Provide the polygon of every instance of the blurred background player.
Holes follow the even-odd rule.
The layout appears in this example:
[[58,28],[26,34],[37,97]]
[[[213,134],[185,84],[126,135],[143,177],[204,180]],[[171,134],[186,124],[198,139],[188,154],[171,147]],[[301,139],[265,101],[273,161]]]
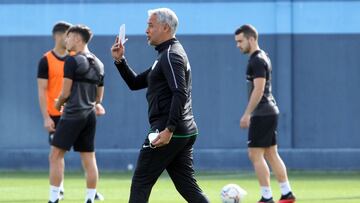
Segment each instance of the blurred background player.
[[93,203],[96,195],[96,189],[98,178],[98,170],[94,151],[95,149],[96,115],[96,105],[102,102],[104,88],[103,84],[104,72],[104,65],[94,54],[89,51],[87,45],[92,37],[92,31],[86,26],[82,25],[70,26],[66,34],[66,49],[72,51],[76,54],[66,58],[64,66],[64,72],[63,87],[60,95],[55,105],[56,110],[64,109],[60,119],[51,144],[50,161],[50,180],[49,203],[57,203],[59,200],[59,187],[62,179],[64,168],[64,159],[65,153],[73,147],[74,151],[79,152],[83,168],[85,172],[87,189],[86,192],[85,203]]
[[274,203],[270,183],[270,171],[267,162],[269,163],[279,183],[282,195],[278,203],[291,203],[295,202],[295,197],[292,192],[289,182],[285,165],[277,151],[277,143],[276,139],[277,133],[277,127],[279,110],[272,94],[271,79],[272,67],[270,59],[266,53],[259,48],[258,41],[258,31],[251,25],[243,25],[235,31],[235,40],[241,52],[249,55],[249,59],[246,74],[246,78],[248,85],[249,101],[244,113],[240,121],[240,128],[249,128],[248,137],[248,154],[256,173],[261,189],[262,196],[258,203]]
[[[70,28],[71,24],[66,22],[59,22],[54,25],[52,32],[52,36],[54,40],[55,44],[54,48],[45,53],[43,57],[40,60],[38,68],[37,80],[38,84],[38,92],[40,108],[43,117],[44,123],[44,127],[49,134],[49,143],[50,145],[58,122],[62,113],[55,108],[55,100],[59,95],[62,89],[63,75],[64,62],[66,57],[68,53],[65,46],[65,39],[67,30]],[[62,180],[60,188],[60,199],[63,199],[64,191],[63,182]]]
[[[43,57],[41,58],[39,63],[37,76],[38,88],[39,103],[44,122],[44,127],[49,134],[49,144],[51,144],[56,127],[62,113],[55,108],[55,100],[60,94],[62,87],[63,81],[64,63],[66,58],[68,54],[65,44],[66,32],[70,28],[71,24],[67,22],[61,21],[54,25],[52,32],[52,36],[54,40],[55,44],[54,48],[45,53]],[[100,103],[97,107],[97,115],[105,114],[105,111]],[[60,199],[63,199],[64,193],[63,180],[60,186]],[[103,200],[104,198],[101,194],[97,193],[96,198],[98,200]]]

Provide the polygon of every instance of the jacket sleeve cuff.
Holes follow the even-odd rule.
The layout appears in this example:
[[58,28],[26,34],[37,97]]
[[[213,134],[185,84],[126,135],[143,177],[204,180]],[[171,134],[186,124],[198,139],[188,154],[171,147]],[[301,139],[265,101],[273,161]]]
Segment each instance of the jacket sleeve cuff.
[[174,132],[176,127],[173,125],[169,125],[165,127],[169,130],[169,131],[173,133]]
[[126,61],[125,57],[121,58],[120,60],[116,60],[114,61],[115,65],[125,64],[126,62]]

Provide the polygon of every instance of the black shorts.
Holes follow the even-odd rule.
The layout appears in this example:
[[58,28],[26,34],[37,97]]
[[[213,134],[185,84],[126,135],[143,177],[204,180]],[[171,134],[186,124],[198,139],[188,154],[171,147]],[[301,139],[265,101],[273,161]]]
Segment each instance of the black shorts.
[[248,147],[269,147],[277,144],[276,137],[277,137],[277,133],[278,115],[270,115],[266,116],[257,116],[251,117],[249,130],[248,135]]
[[51,144],[59,148],[69,151],[73,146],[74,151],[85,152],[94,152],[94,143],[96,127],[96,117],[95,112],[91,112],[86,118],[80,119],[65,119],[61,118],[59,122],[55,133],[54,138]]
[[[52,120],[53,120],[55,125],[55,130],[60,119],[60,116],[50,116]],[[49,132],[49,139],[48,139],[50,146],[53,139],[55,132]]]

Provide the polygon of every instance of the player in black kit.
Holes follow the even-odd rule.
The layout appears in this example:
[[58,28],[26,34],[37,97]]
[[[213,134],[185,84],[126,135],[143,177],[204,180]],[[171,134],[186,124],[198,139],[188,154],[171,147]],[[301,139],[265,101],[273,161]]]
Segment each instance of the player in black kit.
[[240,128],[249,128],[248,135],[248,151],[249,157],[253,164],[261,189],[262,196],[258,203],[274,203],[270,186],[270,171],[267,162],[269,163],[279,183],[282,195],[278,203],[291,203],[295,202],[295,197],[292,193],[287,174],[285,165],[278,153],[276,140],[279,109],[272,94],[271,83],[271,78],[272,68],[270,59],[266,53],[258,47],[258,34],[256,29],[251,25],[243,25],[235,31],[235,40],[241,52],[250,56],[248,63],[246,74],[246,78],[248,85],[249,101],[244,113],[240,121]]
[[69,28],[66,39],[66,48],[76,53],[74,56],[70,56],[65,60],[64,71],[64,78],[62,91],[56,103],[55,107],[59,110],[63,107],[63,111],[53,139],[50,155],[50,198],[49,203],[57,203],[59,191],[58,187],[61,181],[64,168],[64,154],[73,147],[75,151],[79,151],[86,177],[87,193],[84,203],[93,203],[96,195],[96,187],[98,179],[98,171],[94,149],[94,143],[96,127],[96,105],[102,102],[104,87],[103,85],[104,71],[103,63],[93,54],[88,49],[87,45],[92,36],[92,32],[88,27],[81,25],[77,25]]

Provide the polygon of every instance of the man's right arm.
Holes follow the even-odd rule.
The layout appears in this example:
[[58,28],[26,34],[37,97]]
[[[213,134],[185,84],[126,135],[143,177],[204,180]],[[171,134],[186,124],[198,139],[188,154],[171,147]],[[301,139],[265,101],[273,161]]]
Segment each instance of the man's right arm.
[[117,36],[114,44],[113,44],[111,48],[111,52],[112,56],[115,61],[114,63],[123,79],[124,79],[128,86],[131,90],[137,90],[142,89],[147,87],[147,76],[151,69],[148,70],[138,75],[128,66],[125,58],[124,57],[125,49],[124,44],[120,42],[118,37]]
[[38,91],[39,103],[41,112],[44,119],[44,120],[49,117],[50,117],[47,111],[47,98],[46,100],[47,94],[47,90],[48,80],[46,79],[39,78],[37,79],[38,87]]
[[266,83],[266,63],[262,60],[259,60],[259,59],[252,62],[251,67],[254,73],[254,78],[253,83],[254,87],[252,91],[249,99],[248,104],[242,117],[240,121],[240,127],[243,128],[248,128],[250,125],[250,120],[252,112],[253,112],[261,100],[262,96],[263,96]]
[[38,85],[38,90],[39,104],[40,108],[44,121],[44,128],[45,128],[50,132],[56,131],[55,130],[55,125],[49,114],[47,110],[47,98],[48,78],[48,66],[46,58],[42,58],[39,64],[38,71],[37,81]]
[[96,101],[95,108],[97,117],[98,116],[104,115],[105,113],[105,108],[101,105],[104,93],[104,86],[102,85],[97,87]]
[[119,61],[115,61],[115,65],[120,74],[131,90],[137,90],[145,88],[148,86],[147,81],[147,76],[151,69],[146,70],[146,71],[140,74],[136,74],[127,64],[126,59],[125,60],[124,58]]

